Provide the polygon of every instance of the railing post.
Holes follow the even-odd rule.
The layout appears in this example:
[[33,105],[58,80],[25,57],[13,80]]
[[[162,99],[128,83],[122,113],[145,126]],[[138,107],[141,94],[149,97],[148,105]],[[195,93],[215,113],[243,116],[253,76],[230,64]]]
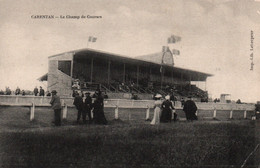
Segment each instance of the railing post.
[[146,116],[146,120],[149,120],[150,112],[150,108],[147,104]]
[[35,106],[34,102],[33,102],[31,107],[30,108],[30,121],[33,121],[34,120]]
[[217,119],[216,118],[217,111],[216,108],[214,108],[213,117],[213,119]]
[[67,104],[64,104],[63,109],[63,119],[66,119],[67,117]]
[[247,110],[245,110],[244,113],[244,119],[247,119]]
[[234,118],[233,117],[233,109],[231,109],[230,114],[230,119]]
[[119,117],[118,114],[119,116],[118,111],[118,106],[116,106],[115,111],[115,119],[119,119]]

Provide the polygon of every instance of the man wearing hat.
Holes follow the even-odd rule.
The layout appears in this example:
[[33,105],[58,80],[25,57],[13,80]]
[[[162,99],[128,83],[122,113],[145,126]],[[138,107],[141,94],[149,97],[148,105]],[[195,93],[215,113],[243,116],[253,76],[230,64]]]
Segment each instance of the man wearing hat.
[[85,110],[87,114],[89,119],[89,123],[93,122],[92,121],[91,113],[92,105],[92,99],[89,92],[84,93],[86,94],[85,103]]
[[57,96],[57,92],[58,91],[54,90],[50,93],[52,93],[52,98],[50,102],[51,105],[53,110],[54,110],[54,116],[55,126],[60,126],[61,124],[61,105],[60,98],[61,97]]
[[196,113],[197,109],[197,107],[194,101],[193,101],[191,96],[187,97],[190,99],[188,100],[184,103],[183,111],[185,112],[187,121],[191,121],[196,120],[198,119],[195,113]]
[[78,111],[77,120],[77,122],[78,124],[82,114],[83,123],[86,123],[86,112],[85,114],[83,107],[84,109],[83,104],[84,106],[83,102],[83,98],[78,94],[80,93],[76,92],[73,104],[75,105]]

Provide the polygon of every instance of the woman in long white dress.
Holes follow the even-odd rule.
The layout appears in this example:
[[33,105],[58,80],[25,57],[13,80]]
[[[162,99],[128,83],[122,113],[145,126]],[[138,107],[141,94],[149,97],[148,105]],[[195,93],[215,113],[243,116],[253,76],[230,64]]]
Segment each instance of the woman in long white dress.
[[154,104],[154,116],[150,124],[152,125],[156,125],[160,124],[160,116],[162,101],[160,99],[163,97],[159,94],[155,96],[156,100]]

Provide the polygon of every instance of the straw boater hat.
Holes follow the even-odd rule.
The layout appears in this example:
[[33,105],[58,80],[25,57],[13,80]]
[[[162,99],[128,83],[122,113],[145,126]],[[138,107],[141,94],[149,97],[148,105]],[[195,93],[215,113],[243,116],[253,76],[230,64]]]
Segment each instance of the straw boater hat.
[[159,98],[163,97],[161,96],[163,95],[158,94],[154,97]]
[[168,94],[165,98],[166,100],[170,100],[170,96]]

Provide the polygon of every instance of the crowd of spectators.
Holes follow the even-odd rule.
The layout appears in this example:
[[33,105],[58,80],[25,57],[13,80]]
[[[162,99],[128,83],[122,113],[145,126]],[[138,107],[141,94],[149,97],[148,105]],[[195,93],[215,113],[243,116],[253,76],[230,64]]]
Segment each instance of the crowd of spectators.
[[41,85],[39,90],[36,86],[33,90],[34,91],[26,90],[22,90],[17,86],[18,87],[14,90],[12,90],[8,87],[7,86],[4,92],[4,90],[0,90],[0,95],[20,95],[24,96],[27,95],[42,96],[51,96],[50,92],[47,91],[46,93],[45,91],[42,87]]

